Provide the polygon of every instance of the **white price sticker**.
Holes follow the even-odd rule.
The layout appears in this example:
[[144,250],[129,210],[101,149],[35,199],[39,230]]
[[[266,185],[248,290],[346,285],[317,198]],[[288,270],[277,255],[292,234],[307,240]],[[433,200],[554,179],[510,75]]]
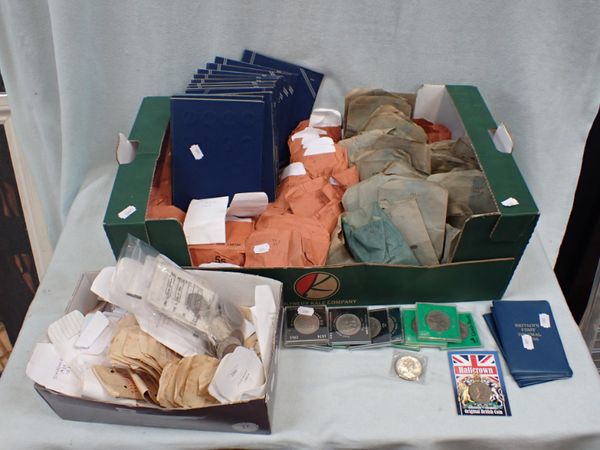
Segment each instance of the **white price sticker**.
[[266,253],[270,250],[270,245],[267,243],[263,243],[265,244],[261,244],[254,246],[253,250],[255,254],[259,254]]
[[502,205],[506,207],[511,207],[519,205],[519,201],[512,197],[509,197],[501,202]]
[[524,335],[521,335],[523,347],[528,350],[533,350],[534,348],[533,340],[531,336],[527,334],[522,334]]
[[132,205],[130,205],[118,213],[118,217],[122,219],[126,219],[132,214],[136,211],[136,207]]
[[308,316],[313,316],[314,314],[314,308],[310,307],[303,306],[299,306],[297,310],[297,312],[299,315]]
[[189,149],[193,156],[195,160],[201,160],[204,156],[204,155],[199,145],[195,144],[191,146],[190,147]]
[[544,313],[540,313],[539,315],[539,319],[541,327],[546,328],[551,328],[550,317],[548,314]]

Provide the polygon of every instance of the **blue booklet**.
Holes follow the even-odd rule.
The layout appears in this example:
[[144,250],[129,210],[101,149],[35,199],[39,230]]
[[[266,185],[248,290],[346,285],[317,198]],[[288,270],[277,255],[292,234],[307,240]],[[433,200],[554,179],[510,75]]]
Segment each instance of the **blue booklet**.
[[544,300],[520,301],[494,301],[491,314],[483,316],[506,360],[511,373],[521,387],[573,376],[571,371],[549,303]]
[[282,125],[284,118],[281,112],[282,106],[277,91],[258,87],[226,87],[222,88],[216,87],[201,87],[197,88],[188,88],[184,96],[201,97],[205,96],[236,97],[242,98],[259,97],[265,102],[265,108],[263,148],[263,190],[267,195],[270,201],[274,201],[279,168],[290,158],[286,155],[285,160],[281,161],[282,148],[287,149],[286,140],[287,136],[283,134]]
[[323,74],[301,66],[277,59],[249,50],[244,50],[241,61],[288,72],[299,76],[294,95],[295,100],[293,121],[297,124],[301,121],[309,118],[323,77]]
[[171,97],[171,132],[172,146],[173,200],[174,205],[186,211],[191,199],[230,196],[240,192],[255,192],[263,190],[262,172],[265,105],[263,100],[231,96],[230,98],[208,98],[191,97]]

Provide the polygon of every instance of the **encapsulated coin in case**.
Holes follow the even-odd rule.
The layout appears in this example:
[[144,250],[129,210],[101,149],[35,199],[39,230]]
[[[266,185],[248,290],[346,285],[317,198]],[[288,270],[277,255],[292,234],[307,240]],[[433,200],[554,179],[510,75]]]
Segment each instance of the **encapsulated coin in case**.
[[377,319],[370,315],[369,320],[369,328],[371,340],[375,337],[380,333],[382,328],[381,323]]
[[314,333],[319,329],[320,325],[320,321],[318,317],[314,315],[309,316],[303,315],[297,315],[293,321],[293,325],[295,329],[299,333],[304,335],[308,335]]
[[436,311],[438,310],[429,312],[425,317],[425,320],[427,324],[432,330],[437,331],[446,331],[450,326],[450,319],[448,315],[442,311]]
[[353,314],[349,313],[346,313],[339,316],[335,319],[335,327],[337,331],[345,336],[350,336],[354,335],[360,331],[362,324],[360,318]]
[[330,337],[332,344],[351,345],[361,345],[371,343],[368,308],[364,307],[339,307],[339,308],[329,308],[329,317]]
[[288,346],[328,345],[329,341],[329,328],[327,320],[327,308],[323,305],[312,305],[309,307],[302,306],[298,307],[286,307],[284,314],[284,344]]

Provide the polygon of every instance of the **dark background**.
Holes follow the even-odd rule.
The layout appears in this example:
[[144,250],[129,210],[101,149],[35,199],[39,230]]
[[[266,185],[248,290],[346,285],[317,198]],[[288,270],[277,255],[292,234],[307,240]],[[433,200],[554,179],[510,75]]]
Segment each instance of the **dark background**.
[[[0,320],[6,327],[10,340],[14,344],[30,303],[39,284],[19,196],[4,127],[0,124],[0,273]],[[4,85],[0,76],[0,92],[4,92]]]

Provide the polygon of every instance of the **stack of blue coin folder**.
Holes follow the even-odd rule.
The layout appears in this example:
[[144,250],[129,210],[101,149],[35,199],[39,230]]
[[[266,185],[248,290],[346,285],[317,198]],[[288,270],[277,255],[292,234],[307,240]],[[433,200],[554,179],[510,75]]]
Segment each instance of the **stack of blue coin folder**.
[[171,136],[173,204],[185,211],[192,199],[228,196],[243,192],[265,192],[270,201],[274,200],[279,170],[289,163],[288,137],[297,124],[310,116],[323,75],[312,70],[250,51],[245,50],[240,61],[219,57],[196,72],[184,93],[171,96]]
[[483,316],[489,329],[504,357],[511,373],[518,385],[522,387],[571,377],[573,373],[568,362],[550,305],[546,300],[534,300],[508,301],[494,301],[490,313]]

